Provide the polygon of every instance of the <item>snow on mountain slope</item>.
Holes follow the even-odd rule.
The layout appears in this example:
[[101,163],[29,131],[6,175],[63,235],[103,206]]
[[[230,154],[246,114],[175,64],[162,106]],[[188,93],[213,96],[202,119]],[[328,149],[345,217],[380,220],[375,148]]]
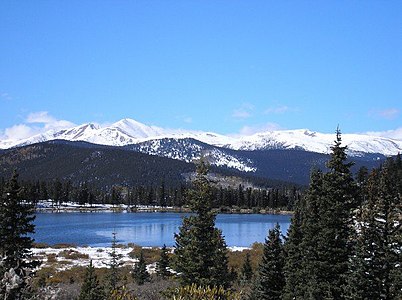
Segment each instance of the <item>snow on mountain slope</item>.
[[[322,153],[330,153],[330,147],[334,144],[335,134],[326,134],[310,131],[306,129],[294,130],[272,131],[254,134],[255,135],[240,138],[234,143],[227,147],[237,150],[252,150],[281,149],[302,149],[313,152]],[[349,155],[359,155],[362,153],[380,153],[386,155],[395,155],[402,151],[402,141],[373,136],[354,134],[342,134],[342,144],[348,146]]]
[[45,141],[59,139],[71,141],[86,141],[96,134],[100,128],[100,126],[90,123],[77,126],[72,128],[55,131],[56,130],[51,130],[41,134],[38,134],[26,139],[13,141],[0,141],[0,148],[4,149],[13,147],[18,146],[23,146],[35,143],[43,142]]
[[154,126],[148,126],[136,121],[131,119],[125,118],[115,123],[108,127],[110,129],[114,128],[119,131],[133,138],[139,139],[144,138],[154,137],[158,136],[163,135],[164,130],[161,128]]
[[206,157],[211,164],[218,166],[223,166],[247,172],[255,172],[256,170],[251,160],[234,154],[229,153],[224,149],[218,148],[209,144],[200,142],[198,140],[191,138],[182,138],[178,139],[174,138],[164,138],[162,139],[156,139],[147,141],[132,145],[125,146],[126,148],[135,151],[180,160],[188,162],[192,162],[200,158],[202,155]]
[[[63,130],[55,131],[50,131],[22,140],[4,140],[0,141],[0,149],[6,149],[11,147],[20,146],[51,140],[59,139],[71,141],[84,141],[96,144],[119,146],[142,143],[148,141],[170,138],[177,139],[194,139],[209,145],[236,150],[247,150],[286,149],[303,149],[307,151],[322,153],[330,153],[330,147],[334,144],[335,134],[326,134],[310,131],[306,129],[294,130],[272,131],[259,133],[249,136],[245,136],[236,138],[209,132],[195,131],[188,131],[172,129],[165,129],[154,126],[149,126],[131,119],[123,119],[109,126],[103,127],[90,123]],[[342,134],[342,138],[343,144],[348,146],[350,155],[360,155],[363,153],[380,153],[386,155],[395,155],[402,151],[402,141],[379,137],[360,134]],[[170,149],[172,158],[176,149]],[[221,161],[224,161],[223,156],[221,156]]]

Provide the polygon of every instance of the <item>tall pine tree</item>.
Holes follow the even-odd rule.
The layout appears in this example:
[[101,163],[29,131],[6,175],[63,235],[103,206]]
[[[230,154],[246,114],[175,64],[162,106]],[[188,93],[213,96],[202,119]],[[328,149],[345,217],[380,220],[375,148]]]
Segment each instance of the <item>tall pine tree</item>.
[[207,176],[209,168],[205,161],[202,158],[197,167],[197,174],[193,184],[193,189],[189,193],[190,206],[195,215],[184,218],[178,234],[175,234],[176,243],[175,248],[175,269],[179,273],[182,284],[187,285],[196,284],[200,286],[219,286],[228,287],[230,284],[230,278],[228,268],[227,247],[223,237],[221,231],[215,227],[215,214],[212,210],[213,195],[211,185]]
[[265,241],[262,262],[260,263],[256,288],[255,290],[256,294],[253,298],[264,300],[280,300],[282,296],[285,284],[284,267],[284,259],[283,246],[279,224],[275,224],[277,225],[269,231],[267,239]]
[[371,173],[367,183],[366,196],[366,201],[363,205],[357,224],[358,230],[356,253],[351,262],[351,274],[348,286],[348,291],[347,295],[349,299],[398,299],[402,298],[402,270],[401,263],[402,259],[401,255],[402,243],[402,202],[399,187],[402,183],[402,176],[398,175],[399,169],[392,159],[389,159],[384,166],[380,170],[376,170]]
[[[23,298],[27,290],[32,269],[39,265],[38,261],[33,260],[31,250],[34,239],[31,236],[34,232],[35,227],[33,223],[35,218],[34,213],[34,205],[27,201],[21,200],[21,189],[18,183],[18,174],[15,170],[12,176],[5,186],[0,202],[0,275],[2,278],[0,285],[0,295],[5,299],[18,299]],[[17,283],[13,285],[7,278]]]
[[[354,233],[353,212],[359,203],[358,190],[350,170],[352,163],[348,162],[346,153],[347,147],[341,146],[341,133],[337,128],[335,144],[331,147],[332,151],[327,166],[329,170],[325,175],[315,170],[312,174],[310,185],[303,200],[303,204],[298,216],[292,222],[299,222],[291,227],[293,231],[289,237],[289,249],[286,269],[286,276],[287,284],[285,290],[284,299],[291,299],[297,298],[306,299],[343,299],[347,282],[348,266],[349,259],[353,256],[353,241]],[[295,273],[291,273],[291,267],[296,267]],[[295,246],[298,246],[299,253],[297,255]]]
[[303,254],[301,250],[302,234],[302,214],[304,207],[304,197],[295,203],[295,209],[288,232],[284,247],[285,260],[284,271],[286,282],[283,293],[283,299],[302,299],[304,294],[304,281],[305,277],[303,273],[306,271],[302,267],[302,262]]

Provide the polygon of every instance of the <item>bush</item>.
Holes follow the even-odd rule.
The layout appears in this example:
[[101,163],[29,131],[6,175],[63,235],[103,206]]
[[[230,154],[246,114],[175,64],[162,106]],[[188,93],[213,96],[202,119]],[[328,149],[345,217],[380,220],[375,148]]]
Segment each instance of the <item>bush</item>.
[[41,249],[48,248],[51,247],[46,243],[35,243],[35,241],[32,245],[32,249],[33,248]]
[[133,250],[127,255],[132,258],[139,258],[142,250],[145,261],[148,264],[154,263],[158,261],[160,257],[160,249],[156,247],[150,248],[141,248],[143,247],[136,245],[132,245]]
[[75,250],[69,249],[68,249],[60,252],[58,256],[61,257],[63,257],[67,259],[88,259],[89,257],[89,255],[87,254],[83,254]]
[[76,245],[75,244],[63,243],[57,243],[59,244],[54,244],[53,247],[55,249],[72,248],[76,248]]
[[53,263],[57,262],[56,254],[55,253],[51,253],[47,255],[46,254],[47,262],[49,263]]
[[175,300],[240,300],[240,294],[232,292],[233,291],[226,290],[222,287],[201,287],[194,284],[193,285],[189,285],[181,287],[176,288],[172,290],[168,290],[165,294],[166,299]]

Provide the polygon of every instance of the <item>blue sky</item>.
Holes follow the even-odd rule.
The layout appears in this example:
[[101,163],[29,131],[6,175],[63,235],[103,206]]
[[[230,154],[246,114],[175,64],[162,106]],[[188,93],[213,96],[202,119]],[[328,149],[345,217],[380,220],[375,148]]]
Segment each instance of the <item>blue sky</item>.
[[148,1],[43,1],[22,1],[2,0],[0,4],[0,138],[22,137],[46,129],[90,122],[109,123],[128,117],[150,125],[165,127],[213,131],[225,134],[246,134],[269,129],[292,129],[305,128],[325,132],[333,132],[339,123],[343,132],[388,132],[381,134],[402,138],[402,1]]

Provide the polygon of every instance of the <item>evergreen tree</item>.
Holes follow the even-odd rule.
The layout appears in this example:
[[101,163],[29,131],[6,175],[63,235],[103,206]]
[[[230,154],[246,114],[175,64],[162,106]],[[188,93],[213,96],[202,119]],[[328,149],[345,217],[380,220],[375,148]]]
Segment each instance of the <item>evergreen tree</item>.
[[102,288],[99,283],[98,279],[95,273],[95,269],[92,264],[92,259],[87,267],[84,282],[81,288],[80,294],[78,300],[104,300],[106,297],[104,292]]
[[166,207],[167,203],[166,198],[165,183],[163,179],[162,181],[159,190],[159,199],[158,204],[163,207]]
[[171,272],[168,270],[169,266],[169,258],[167,249],[165,243],[161,249],[160,258],[156,265],[156,274],[161,277],[167,277],[171,276]]
[[112,245],[112,249],[110,253],[109,254],[110,258],[110,262],[107,264],[110,268],[108,276],[108,289],[109,293],[111,293],[117,289],[120,278],[119,269],[123,264],[123,262],[121,262],[122,255],[117,253],[116,249],[117,247],[116,236],[116,232],[113,232]]
[[150,276],[147,270],[146,269],[146,265],[145,260],[143,255],[143,251],[141,249],[139,260],[137,263],[135,263],[133,270],[132,275],[135,281],[138,285],[142,285],[143,284],[150,279]]
[[193,184],[193,188],[189,193],[190,206],[195,215],[183,218],[183,222],[178,234],[175,234],[176,243],[175,248],[175,269],[180,275],[181,282],[185,285],[196,284],[200,286],[222,286],[227,287],[230,283],[230,278],[228,268],[227,248],[223,237],[221,231],[215,227],[215,215],[212,211],[212,203],[213,199],[211,185],[207,176],[209,167],[202,158],[197,167],[197,174]]
[[284,247],[285,259],[284,272],[286,280],[283,295],[283,300],[302,299],[304,294],[304,284],[303,280],[305,277],[303,273],[302,262],[303,255],[301,250],[302,234],[301,226],[302,224],[302,212],[304,208],[304,199],[300,199],[295,206],[295,211],[291,221]]
[[[318,233],[323,229],[321,223],[322,222],[320,209],[321,205],[321,201],[325,201],[323,194],[323,184],[324,176],[320,170],[313,170],[311,176],[311,180],[309,188],[302,203],[302,208],[301,215],[302,221],[299,234],[301,233],[302,238],[299,242],[299,253],[294,253],[301,261],[295,262],[295,257],[292,258],[298,268],[295,274],[291,274],[291,269],[288,268],[289,274],[295,279],[294,286],[288,285],[288,287],[296,293],[299,297],[306,298],[319,299],[322,292],[316,285],[319,281],[320,276],[322,276],[320,268],[321,262],[319,259],[318,247],[317,246],[320,241]],[[292,292],[289,295],[292,300]]]
[[248,252],[247,251],[244,262],[242,266],[241,273],[241,278],[245,283],[250,282],[253,276],[253,271],[250,259],[250,253]]
[[359,205],[359,196],[358,189],[350,170],[352,163],[347,162],[346,147],[341,146],[341,134],[338,128],[335,143],[331,148],[332,152],[327,165],[329,171],[324,174],[316,170],[312,173],[310,185],[302,202],[301,207],[297,208],[297,216],[293,220],[287,244],[287,260],[285,269],[287,282],[283,299],[343,299],[345,293],[344,289],[348,280],[348,262],[354,254],[354,233],[353,212]]
[[29,286],[29,280],[32,275],[32,269],[39,265],[39,262],[32,259],[32,254],[31,250],[34,239],[28,235],[33,234],[35,227],[33,223],[35,218],[34,213],[34,205],[27,201],[22,200],[20,196],[21,192],[18,181],[18,175],[15,170],[12,176],[5,186],[0,202],[0,281],[0,296],[5,299],[20,299],[24,297],[24,293],[28,292]]
[[309,293],[318,297],[324,296],[335,299],[342,299],[344,293],[343,289],[347,282],[346,274],[348,273],[348,262],[353,253],[353,211],[358,205],[358,189],[355,183],[350,169],[353,163],[346,161],[347,157],[346,152],[347,147],[341,145],[341,134],[338,128],[336,138],[335,145],[331,147],[332,152],[331,157],[327,165],[329,172],[324,174],[322,182],[322,196],[319,200],[319,209],[318,230],[315,234],[317,242],[315,246],[317,256],[312,263],[311,267],[315,270],[314,277],[309,278],[308,283]]
[[259,267],[259,270],[257,282],[257,286],[255,290],[257,295],[256,299],[261,299],[277,300],[281,299],[285,283],[285,279],[283,270],[284,266],[283,245],[281,238],[281,234],[279,224],[277,224],[273,229],[269,230],[268,236],[265,241],[262,261]]
[[398,186],[402,180],[397,173],[397,168],[392,160],[388,160],[380,171],[374,171],[368,179],[366,196],[367,202],[363,204],[361,214],[357,224],[359,233],[357,240],[356,253],[351,262],[351,274],[348,286],[348,291],[347,295],[349,299],[400,299],[402,296],[402,276],[401,257],[402,241],[401,218],[402,207],[401,196],[398,191]]

